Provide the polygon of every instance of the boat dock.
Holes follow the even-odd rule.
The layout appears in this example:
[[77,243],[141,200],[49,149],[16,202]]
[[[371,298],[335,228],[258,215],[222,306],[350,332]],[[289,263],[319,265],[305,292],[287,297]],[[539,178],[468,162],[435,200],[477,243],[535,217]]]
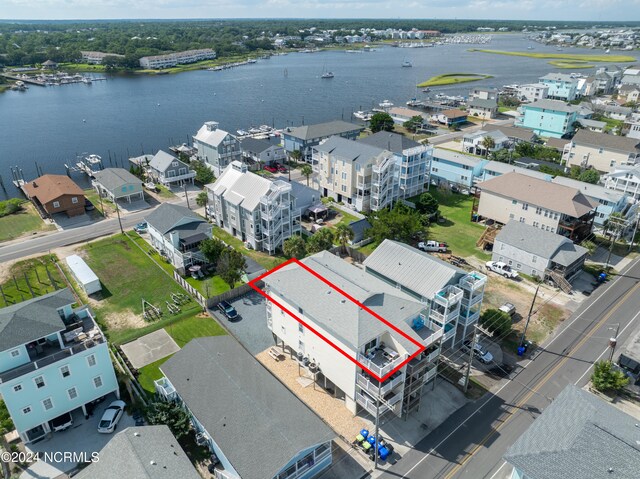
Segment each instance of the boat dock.
[[44,81],[38,80],[28,76],[29,75],[19,75],[21,76],[6,74],[1,74],[6,78],[12,80],[19,81],[23,81],[21,82],[26,83],[44,87],[46,86],[46,82]]

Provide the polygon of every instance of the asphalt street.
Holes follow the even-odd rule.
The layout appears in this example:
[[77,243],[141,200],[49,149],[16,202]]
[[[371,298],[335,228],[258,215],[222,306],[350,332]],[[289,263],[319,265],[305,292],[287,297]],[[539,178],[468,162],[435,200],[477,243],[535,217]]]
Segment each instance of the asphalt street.
[[418,444],[414,449],[380,476],[387,479],[402,479],[453,478],[476,479],[500,477],[497,473],[504,465],[502,457],[508,448],[532,423],[568,384],[585,385],[589,380],[592,364],[598,360],[609,357],[608,339],[615,334],[615,328],[620,325],[619,345],[640,325],[640,258],[630,264],[617,278],[597,289],[561,327],[534,355],[532,360],[525,360],[523,364],[499,390],[467,405],[459,410]]

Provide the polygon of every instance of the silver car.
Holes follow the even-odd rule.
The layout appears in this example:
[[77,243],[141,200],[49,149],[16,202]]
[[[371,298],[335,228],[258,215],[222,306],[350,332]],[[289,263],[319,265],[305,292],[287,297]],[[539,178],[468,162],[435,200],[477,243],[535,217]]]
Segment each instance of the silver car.
[[98,426],[98,433],[112,433],[116,428],[118,423],[122,416],[124,412],[125,405],[124,401],[116,400],[111,403],[105,410],[101,419]]

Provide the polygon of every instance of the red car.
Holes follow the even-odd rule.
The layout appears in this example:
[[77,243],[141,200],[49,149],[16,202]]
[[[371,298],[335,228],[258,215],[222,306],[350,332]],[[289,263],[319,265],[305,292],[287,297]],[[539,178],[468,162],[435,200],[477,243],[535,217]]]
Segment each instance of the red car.
[[281,173],[287,173],[288,170],[287,169],[284,165],[280,164],[277,165],[277,170]]
[[279,170],[275,167],[267,165],[265,165],[263,169],[272,173],[277,173],[278,171]]

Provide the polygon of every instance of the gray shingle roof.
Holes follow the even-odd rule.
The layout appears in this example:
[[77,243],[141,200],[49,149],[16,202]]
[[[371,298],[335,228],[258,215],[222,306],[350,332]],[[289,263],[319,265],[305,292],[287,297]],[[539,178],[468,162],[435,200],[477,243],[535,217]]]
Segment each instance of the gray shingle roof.
[[39,297],[34,298],[0,309],[0,351],[4,351],[50,335],[65,329],[65,325],[57,311],[60,308],[74,303],[76,300],[68,287]]
[[621,151],[627,153],[637,154],[640,153],[640,140],[632,138],[621,136],[595,132],[584,130],[579,130],[573,137],[572,142],[578,145],[586,145],[606,149]]
[[529,428],[508,450],[504,458],[528,477],[535,479],[637,479],[640,468],[640,448],[637,442],[640,437],[636,426],[637,420],[585,391],[569,384],[533,423]]
[[459,164],[469,166],[473,168],[480,164],[484,159],[467,155],[458,152],[436,147],[433,151],[433,157],[434,161],[441,160],[447,161],[455,164]]
[[499,130],[509,138],[516,139],[529,142],[533,140],[536,136],[534,132],[530,130],[522,128],[518,128],[509,126],[486,124],[488,125],[482,126],[483,130],[490,132],[491,131]]
[[358,140],[359,143],[362,143],[382,149],[388,150],[394,153],[401,154],[404,150],[420,146],[421,144],[404,136],[396,133],[390,133],[385,131],[381,131],[374,134]]
[[469,107],[472,108],[489,108],[487,109],[497,108],[497,101],[494,99],[487,99],[473,98],[469,103]]
[[578,80],[569,74],[561,73],[549,73],[540,78],[541,82],[543,80],[557,81],[573,83],[577,84]]
[[568,113],[572,113],[578,111],[580,108],[574,105],[570,105],[562,101],[556,100],[542,99],[529,104],[523,106],[523,108],[535,108],[540,109],[551,110]]
[[171,166],[172,162],[177,161],[180,163],[179,167],[184,167],[188,168],[188,165],[177,158],[162,150],[159,150],[153,157],[150,162],[149,166],[154,169],[161,172],[165,172]]
[[527,224],[516,221],[509,221],[499,232],[496,236],[495,241],[504,243],[536,256],[551,260],[561,265],[568,266],[587,254],[587,250],[579,245],[575,245],[571,240],[563,236],[543,230]]
[[273,146],[278,146],[273,143],[267,140],[248,137],[241,140],[241,147],[244,152],[248,152],[254,154],[259,154]]
[[327,152],[348,162],[355,162],[365,164],[372,162],[372,159],[390,154],[388,150],[357,141],[350,140],[339,136],[332,136],[323,143],[314,148],[318,151]]
[[262,479],[274,477],[299,451],[333,439],[335,435],[313,412],[272,375],[232,337],[227,336],[195,338],[160,367],[194,416],[203,425],[242,479]]
[[167,426],[163,425],[155,426],[130,427],[114,435],[107,444],[100,452],[99,461],[91,464],[76,475],[76,479],[111,479],[116,478],[139,479],[201,479],[191,462]]
[[[186,207],[169,203],[163,203],[144,219],[148,224],[163,235],[167,234],[171,231],[189,231],[194,229],[200,224],[209,224],[200,216]],[[190,221],[180,226],[175,225],[185,218],[191,219]]]
[[364,129],[362,126],[346,122],[339,120],[329,122],[311,125],[302,126],[293,128],[289,131],[285,130],[284,134],[290,136],[304,140],[309,140],[317,138],[325,138],[334,135],[338,135],[353,131],[361,131]]
[[95,180],[101,184],[105,188],[111,192],[114,193],[124,185],[133,184],[141,185],[142,181],[126,170],[122,168],[107,168],[105,169],[94,173]]
[[[418,348],[405,338],[391,330],[383,323],[335,290],[295,263],[265,277],[264,282],[270,287],[271,291],[283,296],[289,303],[303,309],[305,315],[353,350],[359,350],[361,346],[385,332],[389,332],[408,352],[413,353]],[[304,264],[337,287],[416,340],[421,341],[420,337],[408,325],[424,307],[413,298],[387,283],[342,260],[329,252],[321,252],[303,260]]]

